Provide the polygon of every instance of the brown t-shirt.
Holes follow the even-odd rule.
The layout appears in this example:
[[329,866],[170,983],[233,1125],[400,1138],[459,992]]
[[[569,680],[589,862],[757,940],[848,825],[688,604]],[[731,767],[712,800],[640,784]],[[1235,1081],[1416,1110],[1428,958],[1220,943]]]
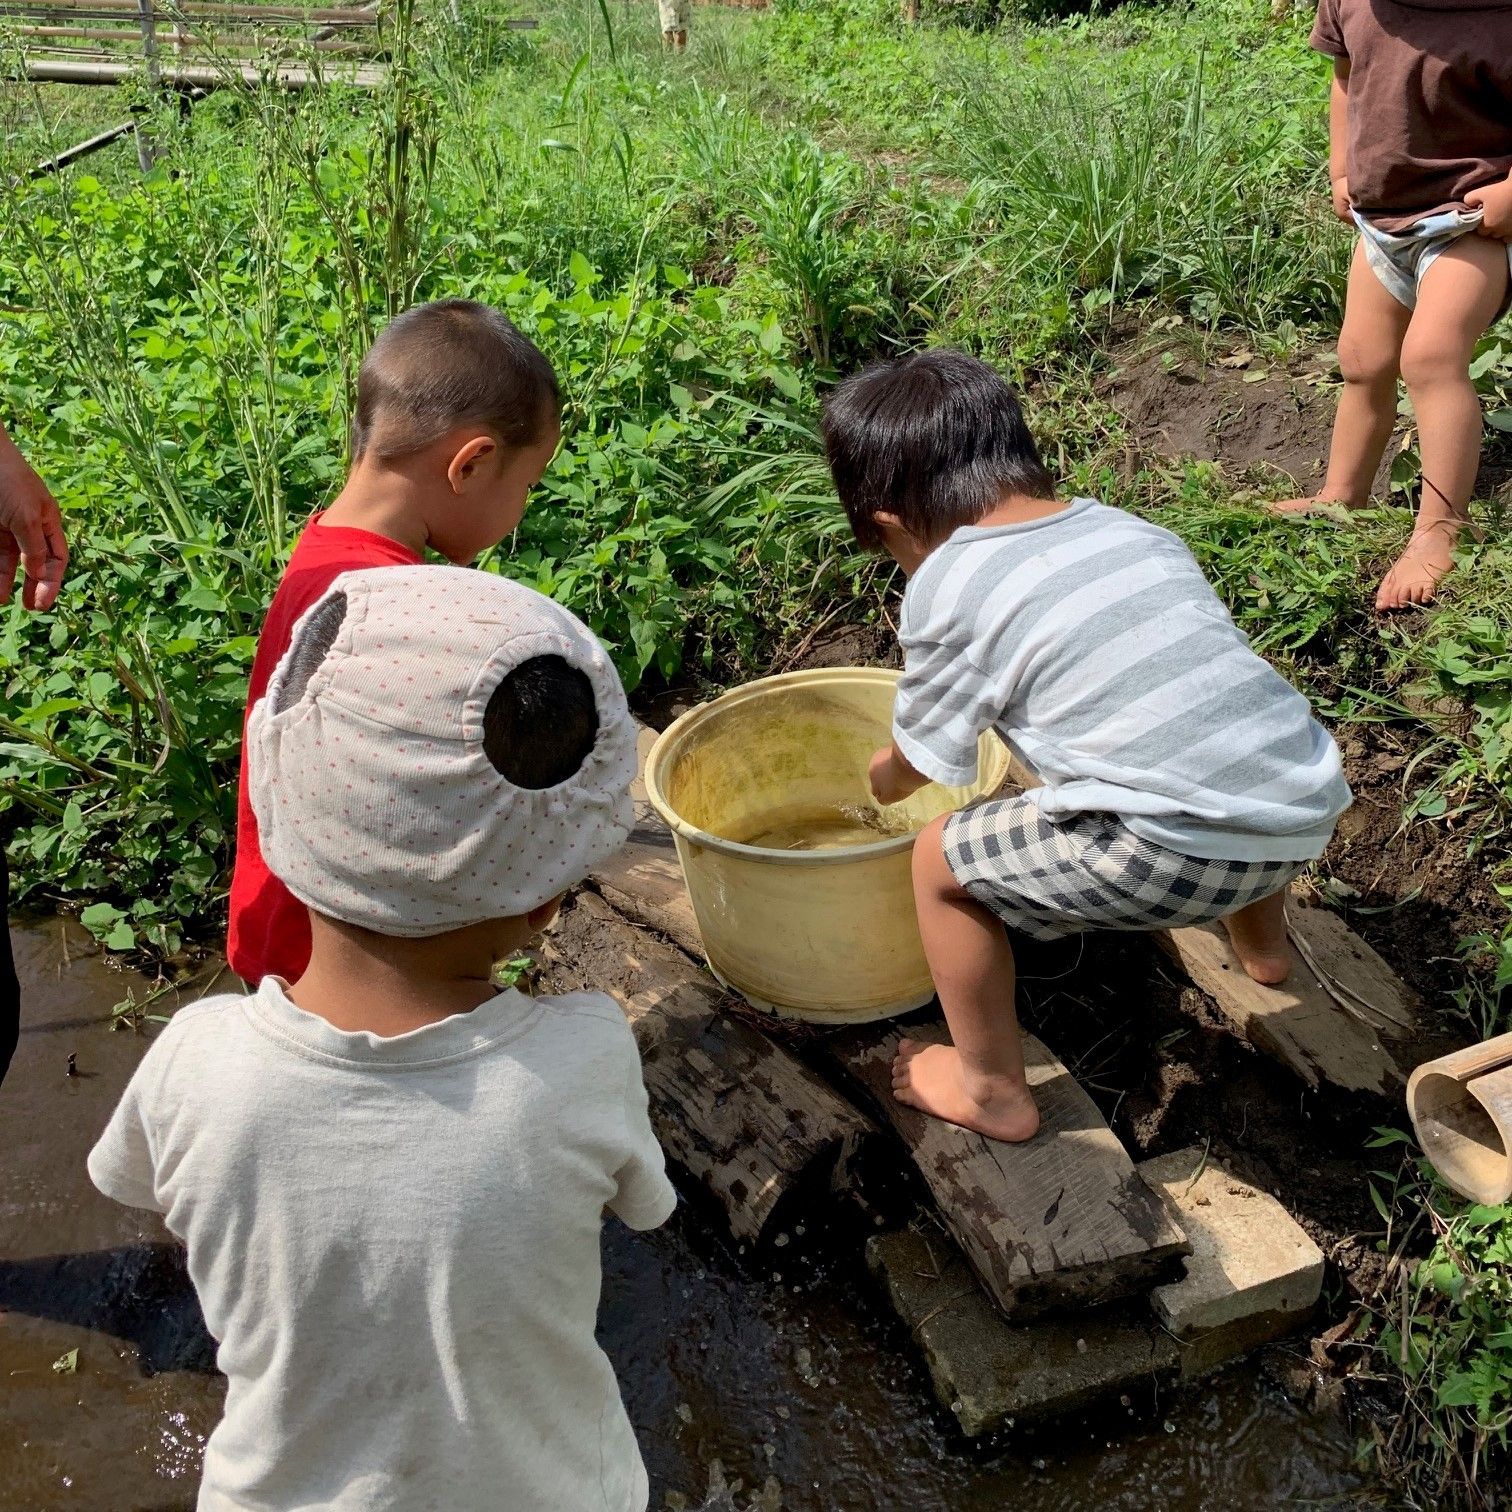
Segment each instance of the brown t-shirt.
[[1347,160],[1349,191],[1355,209],[1385,231],[1398,231],[1437,211],[1464,207],[1464,194],[1512,175],[1512,0],[1321,0],[1310,46],[1323,53],[1350,61]]

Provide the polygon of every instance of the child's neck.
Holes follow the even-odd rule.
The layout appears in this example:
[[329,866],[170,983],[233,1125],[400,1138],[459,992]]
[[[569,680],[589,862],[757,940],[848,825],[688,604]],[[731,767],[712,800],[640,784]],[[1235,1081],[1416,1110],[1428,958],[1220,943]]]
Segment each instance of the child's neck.
[[[1021,495],[1011,494],[999,500],[972,524],[972,528],[990,528],[1027,523],[1063,512],[1071,506],[1058,499],[1039,499]],[[883,532],[887,549],[908,577],[912,575],[944,541],[924,542],[899,528],[889,528]]]
[[510,931],[511,921],[494,921],[427,938],[409,939],[381,936],[311,914],[312,950],[308,969],[288,991],[294,1004],[346,1032],[366,1031],[384,1038],[402,1034],[474,1009],[496,995],[492,980],[494,963],[529,940],[531,930]]
[[391,539],[421,555],[429,538],[423,487],[402,459],[393,465],[359,459],[340,493],[321,515],[322,525],[359,529]]
[[1058,498],[1042,499],[1018,495],[1008,495],[990,508],[975,523],[976,529],[1032,522],[1062,512],[1070,506]]

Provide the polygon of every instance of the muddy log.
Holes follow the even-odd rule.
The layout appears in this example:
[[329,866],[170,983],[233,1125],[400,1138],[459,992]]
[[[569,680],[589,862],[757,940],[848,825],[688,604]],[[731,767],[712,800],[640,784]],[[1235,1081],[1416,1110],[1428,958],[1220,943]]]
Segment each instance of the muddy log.
[[[1142,1182],[1123,1146],[1103,1120],[1091,1098],[1040,1041],[1023,1036],[1029,1081],[1042,1113],[1042,1132],[1024,1145],[1005,1144],[936,1120],[894,1100],[891,1089],[891,1065],[901,1033],[872,1028],[840,1034],[826,1042],[826,1052],[863,1086],[903,1140],[928,1185],[943,1219],[985,1288],[1006,1314],[1023,1317],[1056,1306],[1091,1306],[1142,1291],[1171,1274],[1189,1245],[1162,1198]],[[943,1024],[908,1028],[914,1040],[945,1040]]]
[[717,1199],[738,1238],[756,1241],[785,1222],[788,1210],[850,1184],[861,1148],[877,1133],[873,1124],[798,1060],[754,1026],[724,1011],[722,989],[679,951],[625,922],[602,898],[582,892],[548,940],[544,952],[553,988],[607,987],[624,1008],[641,1050],[655,1129],[668,1157]]

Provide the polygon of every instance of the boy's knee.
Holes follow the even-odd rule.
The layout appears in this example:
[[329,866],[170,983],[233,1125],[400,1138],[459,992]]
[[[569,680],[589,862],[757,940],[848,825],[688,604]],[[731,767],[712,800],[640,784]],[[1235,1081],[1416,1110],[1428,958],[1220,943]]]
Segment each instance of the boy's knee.
[[1458,342],[1447,338],[1442,328],[1431,328],[1423,331],[1409,330],[1403,345],[1401,357],[1402,378],[1409,388],[1420,388],[1448,382],[1468,382],[1469,355]]
[[1341,339],[1338,350],[1341,375],[1346,384],[1374,387],[1395,382],[1398,375],[1398,354],[1389,343],[1367,342]]

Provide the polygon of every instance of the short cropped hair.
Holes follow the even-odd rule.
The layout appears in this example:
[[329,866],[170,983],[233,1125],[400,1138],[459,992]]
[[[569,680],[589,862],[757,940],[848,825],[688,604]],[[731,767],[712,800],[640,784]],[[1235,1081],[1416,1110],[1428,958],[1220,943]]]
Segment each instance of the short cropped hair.
[[478,423],[494,433],[503,447],[517,449],[535,444],[560,414],[560,391],[554,371],[544,355],[504,315],[486,305],[469,300],[447,299],[417,306],[398,316],[379,334],[360,366],[351,441],[354,459],[370,454],[384,461],[418,453],[457,426]]
[[486,705],[484,715],[484,752],[491,763],[515,788],[542,790],[555,787],[575,776],[595,747],[600,725],[593,684],[585,673],[560,656],[548,654],[525,660],[502,678]]
[[838,495],[861,547],[881,551],[884,539],[874,516],[879,512],[894,513],[919,540],[936,545],[957,528],[975,523],[1009,492],[1042,500],[1055,497],[1055,482],[1043,463],[1013,390],[991,366],[959,351],[935,349],[872,365],[836,386],[824,406],[822,426],[828,460]]

